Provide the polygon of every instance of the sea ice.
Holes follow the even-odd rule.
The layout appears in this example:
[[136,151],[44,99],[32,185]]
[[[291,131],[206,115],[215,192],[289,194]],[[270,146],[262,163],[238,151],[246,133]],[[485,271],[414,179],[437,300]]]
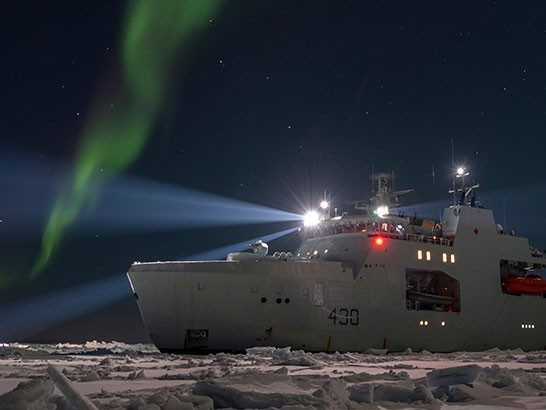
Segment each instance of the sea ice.
[[208,396],[213,399],[215,407],[231,407],[239,409],[250,408],[262,408],[279,407],[290,405],[317,406],[323,401],[313,396],[311,391],[304,390],[292,384],[290,376],[274,374],[254,373],[248,373],[243,375],[229,377],[218,380],[201,381],[197,382],[193,390],[193,394]]
[[0,408],[18,410],[56,409],[56,405],[50,403],[54,389],[54,385],[51,380],[44,378],[40,378],[22,382],[13,390],[0,396]]
[[371,408],[397,409],[401,408],[456,409],[484,406],[493,407],[546,409],[546,366],[536,365],[545,361],[546,353],[493,349],[484,352],[422,353],[411,352],[391,353],[381,351],[364,353],[309,353],[288,348],[259,347],[248,349],[247,354],[214,354],[198,356],[161,354],[152,346],[129,345],[117,343],[90,342],[85,344],[30,345],[16,344],[0,347],[0,395],[0,406],[2,410],[15,400],[23,400],[24,408],[67,409],[69,401],[51,389],[46,370],[49,364],[56,366],[73,390],[88,399],[97,407],[104,410],[123,409],[211,409],[215,406],[267,408],[280,407],[295,409],[310,408],[338,409]]
[[468,365],[466,366],[460,366],[434,370],[426,374],[428,383],[431,387],[448,386],[459,384],[473,384],[481,369],[478,365]]

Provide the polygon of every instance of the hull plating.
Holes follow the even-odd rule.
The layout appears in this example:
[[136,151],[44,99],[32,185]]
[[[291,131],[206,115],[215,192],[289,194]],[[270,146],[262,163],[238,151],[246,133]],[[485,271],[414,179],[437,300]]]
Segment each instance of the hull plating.
[[[480,350],[496,347],[504,348],[543,349],[546,345],[546,329],[544,318],[546,311],[546,298],[538,296],[515,296],[502,293],[499,272],[499,260],[506,257],[516,260],[541,261],[528,255],[528,242],[523,238],[501,236],[479,237],[472,228],[459,233],[453,247],[407,241],[389,240],[380,248],[375,247],[371,239],[359,234],[349,234],[335,240],[324,238],[304,244],[302,251],[328,246],[331,259],[344,252],[354,252],[360,256],[358,263],[350,265],[332,261],[238,261],[135,263],[128,273],[144,323],[154,343],[162,350],[243,350],[248,347],[264,345],[316,351],[361,351],[371,348],[386,348],[396,351],[407,349],[437,351]],[[460,312],[449,309],[423,310],[408,308],[407,291],[407,269],[445,272],[460,283]],[[418,260],[418,251],[431,253],[430,260]],[[453,263],[443,261],[443,253],[457,255]]]

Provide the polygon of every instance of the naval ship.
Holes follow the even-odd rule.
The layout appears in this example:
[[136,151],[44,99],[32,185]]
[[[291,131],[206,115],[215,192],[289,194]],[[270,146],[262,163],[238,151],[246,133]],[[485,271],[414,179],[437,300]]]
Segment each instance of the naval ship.
[[546,255],[530,245],[527,238],[506,231],[494,220],[493,212],[476,201],[476,185],[467,186],[464,182],[468,172],[462,167],[453,172],[453,205],[446,207],[440,220],[406,216],[396,207],[399,196],[411,190],[394,192],[388,175],[379,175],[367,204],[356,200],[353,213],[332,214],[327,200],[322,202],[319,211],[309,213],[300,229],[301,244],[295,252],[277,252],[269,256],[267,244],[259,242],[252,245],[250,251],[229,253],[226,260],[134,263],[127,274],[145,326],[152,341],[163,352],[241,351],[254,346],[290,347],[310,351],[365,351],[371,348],[402,351],[408,348],[438,352],[499,348],[546,349]]

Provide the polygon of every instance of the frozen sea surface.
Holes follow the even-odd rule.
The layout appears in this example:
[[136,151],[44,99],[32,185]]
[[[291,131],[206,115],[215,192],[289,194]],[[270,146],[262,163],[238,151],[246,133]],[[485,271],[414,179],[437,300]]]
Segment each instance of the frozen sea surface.
[[286,348],[259,347],[248,349],[246,354],[183,355],[161,354],[152,345],[96,342],[82,344],[18,344],[0,345],[0,409],[69,409],[75,398],[59,389],[58,382],[48,376],[48,366],[53,366],[62,373],[77,396],[99,409],[199,409],[222,408],[351,409],[492,409],[513,408],[546,409],[546,351],[529,352],[493,349],[482,352],[429,353],[421,352],[388,353],[382,350],[374,350],[363,353],[307,353]]

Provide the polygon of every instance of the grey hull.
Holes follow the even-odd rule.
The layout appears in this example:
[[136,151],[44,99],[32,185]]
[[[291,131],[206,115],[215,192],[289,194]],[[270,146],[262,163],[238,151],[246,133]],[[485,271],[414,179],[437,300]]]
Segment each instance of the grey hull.
[[[162,350],[241,350],[254,346],[285,346],[312,351],[361,351],[371,348],[387,348],[394,351],[407,349],[437,351],[482,350],[494,347],[505,348],[542,349],[546,348],[546,298],[538,296],[515,296],[502,293],[499,272],[499,261],[504,258],[544,264],[544,259],[531,257],[527,239],[497,234],[495,229],[488,226],[489,214],[462,218],[454,243],[450,246],[406,240],[389,239],[379,248],[374,245],[373,238],[361,232],[315,239],[303,243],[299,253],[328,249],[328,259],[337,259],[343,254],[351,256],[344,262],[323,260],[174,262],[134,263],[128,273],[144,323],[154,343]],[[460,311],[408,309],[406,272],[413,269],[444,272],[460,283]],[[430,252],[430,260],[416,258],[418,251]],[[453,263],[444,261],[443,253],[455,255]],[[478,208],[467,212],[490,212]]]

